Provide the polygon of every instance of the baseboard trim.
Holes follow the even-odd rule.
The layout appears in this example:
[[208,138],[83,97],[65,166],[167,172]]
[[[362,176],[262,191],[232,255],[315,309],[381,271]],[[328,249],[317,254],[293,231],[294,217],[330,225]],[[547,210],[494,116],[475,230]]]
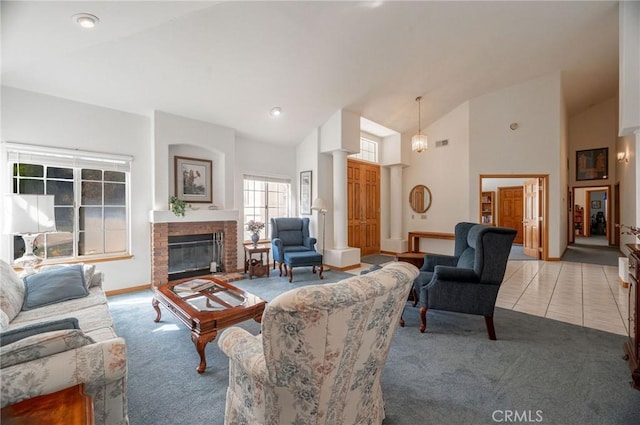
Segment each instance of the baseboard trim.
[[361,264],[359,263],[357,264],[355,264],[343,267],[339,267],[332,265],[325,264],[325,267],[330,267],[331,270],[340,271],[346,271],[354,269],[361,267]]
[[138,286],[119,289],[109,291],[105,291],[105,294],[107,297],[116,295],[125,294],[129,293],[142,291],[146,290],[151,289],[152,285],[150,284],[145,284],[147,285],[142,285]]

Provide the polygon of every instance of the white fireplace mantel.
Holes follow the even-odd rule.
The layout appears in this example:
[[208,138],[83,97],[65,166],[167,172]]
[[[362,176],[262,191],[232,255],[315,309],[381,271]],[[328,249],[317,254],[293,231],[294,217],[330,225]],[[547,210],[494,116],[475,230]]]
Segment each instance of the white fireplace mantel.
[[239,214],[238,210],[211,210],[207,209],[195,210],[187,209],[184,217],[175,215],[174,213],[168,210],[152,210],[149,214],[149,219],[151,223],[176,223],[220,221],[238,221]]

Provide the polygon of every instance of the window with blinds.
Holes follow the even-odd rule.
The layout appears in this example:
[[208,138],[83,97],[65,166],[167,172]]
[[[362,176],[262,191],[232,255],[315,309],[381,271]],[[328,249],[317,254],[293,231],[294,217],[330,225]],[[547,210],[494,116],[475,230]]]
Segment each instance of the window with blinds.
[[260,236],[265,239],[270,239],[271,230],[270,227],[270,218],[277,217],[286,217],[290,216],[291,190],[291,185],[290,180],[260,176],[244,175],[243,181],[244,185],[244,239],[249,241],[251,234],[246,228],[246,223],[251,220],[265,222],[265,232]]
[[[35,253],[45,259],[80,259],[127,255],[129,251],[129,186],[131,157],[91,152],[52,148],[30,145],[7,143],[5,147],[11,173],[12,192],[18,194],[33,194],[54,195],[55,216],[57,232],[40,235],[35,243]],[[18,258],[24,253],[24,242],[20,236],[14,236],[14,258]]]

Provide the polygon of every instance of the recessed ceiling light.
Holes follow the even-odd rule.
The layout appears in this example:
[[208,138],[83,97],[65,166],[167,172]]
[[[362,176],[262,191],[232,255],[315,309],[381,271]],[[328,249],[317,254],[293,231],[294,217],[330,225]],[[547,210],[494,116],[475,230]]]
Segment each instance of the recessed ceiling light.
[[271,109],[270,114],[275,117],[280,116],[282,113],[282,111],[280,107],[275,107]]
[[85,13],[80,13],[72,16],[73,21],[77,24],[84,28],[94,28],[99,21],[99,19],[97,16],[91,14]]

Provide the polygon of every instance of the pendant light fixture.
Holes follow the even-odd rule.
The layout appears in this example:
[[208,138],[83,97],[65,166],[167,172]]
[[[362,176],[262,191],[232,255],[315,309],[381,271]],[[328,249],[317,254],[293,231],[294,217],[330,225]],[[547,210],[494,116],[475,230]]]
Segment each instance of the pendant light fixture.
[[418,130],[417,134],[412,137],[412,151],[419,153],[427,149],[428,143],[427,136],[421,133],[420,104],[422,96],[416,97],[416,101],[418,104]]

